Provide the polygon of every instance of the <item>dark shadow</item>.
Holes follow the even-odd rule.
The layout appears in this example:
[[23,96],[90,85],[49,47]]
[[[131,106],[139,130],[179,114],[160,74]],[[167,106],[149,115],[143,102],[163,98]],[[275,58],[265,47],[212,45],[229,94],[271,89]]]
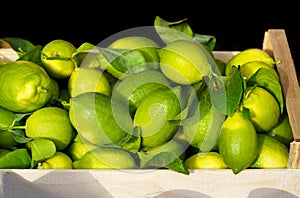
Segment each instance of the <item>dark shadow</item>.
[[35,198],[75,198],[88,198],[86,197],[92,198],[96,197],[105,198],[113,198],[111,194],[87,171],[80,172],[82,171],[75,172],[71,174],[65,173],[65,171],[60,171],[56,170],[47,174],[32,182],[27,180],[21,176],[16,173],[12,172],[1,172],[2,186],[2,197],[0,193],[0,197],[13,198],[28,198],[26,197]]
[[271,198],[269,197],[276,198],[296,198],[300,197],[294,194],[280,189],[270,188],[258,188],[253,190],[249,193],[248,198]]
[[172,190],[160,193],[159,195],[155,196],[149,196],[147,197],[160,198],[184,198],[182,197],[189,198],[212,198],[212,197],[203,193],[195,191],[187,190],[183,190],[177,189],[179,190]]

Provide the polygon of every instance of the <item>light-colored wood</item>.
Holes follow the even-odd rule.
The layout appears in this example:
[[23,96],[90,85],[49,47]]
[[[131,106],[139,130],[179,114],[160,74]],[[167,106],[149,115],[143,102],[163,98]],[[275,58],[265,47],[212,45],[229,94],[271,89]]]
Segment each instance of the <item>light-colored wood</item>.
[[286,105],[287,111],[292,129],[295,142],[296,141],[300,141],[300,126],[299,122],[300,118],[300,103],[299,105],[300,97],[300,93],[299,84],[295,67],[291,54],[285,32],[283,29],[271,29],[266,32],[263,45],[263,49],[272,54],[275,60],[280,62],[277,66],[277,70],[279,74]]
[[14,61],[18,58],[18,55],[13,49],[9,48],[0,48],[0,63],[1,61],[5,62],[9,62]]
[[289,158],[287,168],[294,169],[300,169],[300,142],[296,142],[294,141],[290,143],[289,156]]
[[300,194],[300,169],[269,169],[265,170],[261,169],[248,169],[241,172],[235,176],[229,168],[223,170],[192,170],[188,176],[167,170],[65,170],[4,170],[0,172],[1,176],[0,185],[1,186],[0,193],[1,197],[61,197],[65,198],[70,197],[82,198],[89,197],[114,198],[181,198],[185,197],[192,198],[206,198],[210,197],[217,198],[229,198],[236,197],[241,198],[274,197],[297,198]]
[[295,67],[291,54],[289,47],[287,38],[284,29],[269,29],[265,34],[263,45],[263,49],[268,52],[273,56],[275,60],[280,62],[277,66],[277,70],[279,74],[286,106],[287,111],[289,118],[290,124],[293,132],[294,140],[290,145],[289,153],[288,168],[300,168],[300,126],[299,122],[300,118],[300,91],[299,84]]

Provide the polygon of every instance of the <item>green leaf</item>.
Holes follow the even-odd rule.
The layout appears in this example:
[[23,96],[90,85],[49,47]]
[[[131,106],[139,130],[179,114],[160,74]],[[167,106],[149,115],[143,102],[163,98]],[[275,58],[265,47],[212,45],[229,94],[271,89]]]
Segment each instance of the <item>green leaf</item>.
[[188,125],[192,124],[196,122],[205,116],[209,111],[211,107],[211,103],[210,94],[206,85],[203,80],[195,87],[194,86],[191,88],[195,88],[191,94],[189,97],[187,107],[183,110],[188,112],[188,114],[184,120],[182,120],[181,124],[184,125]]
[[25,169],[30,168],[31,162],[31,158],[26,148],[21,148],[12,151],[6,154],[0,158],[0,169]]
[[126,142],[126,143],[121,144],[121,148],[122,148],[131,152],[138,152],[139,148],[140,150],[141,144],[141,131],[140,127],[134,127],[133,130],[133,134],[129,136],[128,135],[125,137],[129,137]]
[[284,109],[284,101],[282,89],[280,82],[270,71],[264,68],[261,68],[253,74],[248,81],[249,86],[256,84],[259,86],[264,88],[270,92],[276,99],[280,107],[281,114],[283,113]]
[[13,123],[19,122],[20,121],[25,117],[31,114],[33,113],[23,113],[25,114],[21,113],[23,114],[19,113],[16,113],[14,119]]
[[17,129],[16,130],[12,130],[11,133],[12,133],[12,137],[13,137],[15,141],[22,144],[22,143],[26,143],[32,140],[31,138],[26,137],[26,136],[23,130]]
[[35,46],[31,49],[27,51],[26,52],[21,54],[17,60],[24,60],[31,61],[39,65],[42,65],[41,59],[41,55],[42,47],[41,45],[36,45],[38,46]]
[[209,49],[212,50],[215,48],[216,42],[216,37],[211,35],[206,35],[196,34],[196,32],[193,36],[193,40],[203,44],[207,46],[208,46]]
[[9,38],[4,38],[0,39],[0,41],[4,42],[10,45],[10,47],[20,55],[21,55],[31,50],[35,47],[31,42],[25,39],[14,37],[7,37]]
[[187,22],[187,19],[179,20],[181,21],[169,22],[164,20],[158,16],[157,15],[154,21],[154,26],[157,33],[164,43],[167,44],[176,40],[192,40],[193,32],[191,28]]
[[129,75],[134,73],[138,73],[145,70],[149,69],[146,63],[144,56],[141,52],[137,50],[119,49],[97,48],[106,60],[101,59],[101,56],[98,56],[99,60],[99,64],[101,69],[106,70],[115,77],[118,78],[124,78]]
[[210,90],[211,98],[212,103],[217,110],[227,115],[231,116],[237,108],[238,108],[242,98],[243,94],[243,80],[238,68],[234,67],[233,66],[233,71],[229,77],[223,77],[223,81],[220,79],[213,77],[205,76],[206,81]]
[[184,174],[189,175],[189,171],[186,166],[184,162],[179,158],[176,158],[175,160],[166,166],[166,168],[170,169],[176,172]]
[[32,159],[31,164],[31,168],[34,168],[38,163],[43,161],[51,157],[55,154],[56,150],[56,148],[54,142],[48,139],[44,139],[40,138],[42,139],[35,139],[29,142],[28,141],[28,146],[31,151],[31,155]]

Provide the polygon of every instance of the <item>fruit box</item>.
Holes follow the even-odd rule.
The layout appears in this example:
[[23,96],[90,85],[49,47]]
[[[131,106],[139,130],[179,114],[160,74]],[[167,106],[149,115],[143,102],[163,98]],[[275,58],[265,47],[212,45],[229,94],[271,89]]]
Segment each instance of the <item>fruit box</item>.
[[[231,169],[207,170],[191,170],[189,175],[182,174],[169,170],[74,170],[52,170],[24,169],[0,169],[1,181],[0,193],[1,197],[113,197],[131,198],[174,197],[259,197],[300,197],[300,126],[298,122],[300,119],[300,90],[293,60],[291,55],[286,36],[285,31],[281,29],[270,29],[265,32],[262,48],[279,61],[278,70],[282,84],[283,92],[289,117],[294,137],[294,141],[290,145],[289,161],[286,169],[246,169],[235,175]],[[0,60],[14,60],[17,56],[12,50],[4,48],[0,50]],[[227,61],[238,51],[214,51],[215,56],[222,60]]]

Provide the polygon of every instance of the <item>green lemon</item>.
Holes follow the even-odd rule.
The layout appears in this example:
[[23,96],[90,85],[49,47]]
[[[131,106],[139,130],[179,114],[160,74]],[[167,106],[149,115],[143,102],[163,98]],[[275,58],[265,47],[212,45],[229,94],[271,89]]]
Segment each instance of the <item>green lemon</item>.
[[73,169],[73,162],[69,156],[65,153],[60,151],[57,151],[53,156],[49,158],[38,164],[37,169]]
[[223,159],[226,165],[236,174],[245,169],[249,167],[253,163],[257,156],[258,151],[258,147],[257,134],[254,126],[251,121],[245,118],[241,112],[236,111],[232,116],[227,117],[222,126],[221,134],[219,140],[218,146],[219,148],[219,152]]
[[183,125],[183,133],[192,146],[198,148],[202,151],[207,152],[212,150],[217,149],[218,144],[218,140],[220,133],[221,127],[224,121],[225,117],[225,115],[219,112],[213,107],[211,107],[207,114],[202,118],[198,121],[191,124],[189,124]]
[[138,167],[135,160],[131,154],[131,153],[125,150],[119,148],[113,147],[100,147],[98,148],[90,151],[84,154],[80,159],[73,162],[73,165],[74,169],[135,169]]
[[105,95],[110,96],[111,94],[111,86],[109,82],[103,72],[98,69],[92,68],[88,68],[84,67],[82,68],[78,68],[74,69],[68,81],[68,89],[71,97],[73,97],[86,92],[97,92],[102,93]]
[[287,112],[284,112],[281,117],[277,125],[272,129],[268,132],[266,134],[276,139],[285,145],[289,147],[290,144],[293,140],[294,139],[292,129],[290,124],[289,119]]
[[25,133],[27,137],[34,138],[48,138],[54,142],[57,150],[62,150],[66,148],[71,141],[73,137],[73,129],[72,125],[70,121],[68,112],[64,109],[57,107],[44,107],[35,111],[26,119],[25,128]]
[[[143,168],[160,168],[165,167],[171,163],[175,160],[179,158],[179,159],[184,160],[186,156],[186,155],[185,151],[188,146],[188,142],[180,140],[176,138],[171,139],[173,140],[167,141],[167,142],[155,147],[150,148],[146,151],[141,151],[137,153],[139,155],[140,167]],[[159,160],[162,158],[158,157],[161,155],[166,155],[169,157],[164,157],[163,161]]]
[[181,102],[180,95],[177,94],[181,91],[179,87],[172,88],[174,89],[166,88],[159,88],[151,92],[148,96],[143,99],[138,107],[134,116],[134,125],[141,128],[142,146],[145,149],[152,147],[158,146],[166,142],[172,138],[177,131],[179,127],[179,122],[175,121],[171,121],[174,117],[180,113],[181,109]]
[[128,77],[121,81],[118,81],[114,87],[112,97],[116,98],[116,99],[121,101],[124,105],[129,107],[129,110],[132,116],[133,116],[137,108],[140,104],[143,98],[147,97],[151,92],[159,88],[167,87],[171,86],[168,80],[161,72],[154,70],[146,70],[132,75]]
[[57,82],[50,77],[42,67],[30,61],[23,61],[18,61],[12,62],[5,64],[0,67],[0,106],[1,106],[11,111],[16,112],[24,113],[31,112],[42,107],[59,96],[59,91]]
[[209,152],[200,152],[191,156],[185,160],[185,165],[186,165],[188,169],[224,169],[228,168],[220,154],[218,152],[214,152],[213,151]]
[[158,68],[159,58],[157,51],[158,48],[159,50],[159,45],[153,40],[147,37],[141,36],[128,36],[126,37],[120,38],[115,41],[108,46],[108,48],[117,49],[121,49],[138,50],[142,53],[147,63],[149,63],[151,68],[153,69],[157,69]]
[[277,63],[267,52],[261,49],[257,48],[249,48],[238,53],[231,58],[226,64],[225,75],[229,77],[232,70],[231,67],[233,66],[237,67],[242,65],[248,62],[253,61],[261,61],[272,67],[274,67]]
[[131,134],[133,126],[132,125],[132,119],[127,109],[123,105],[116,101],[111,100],[111,98],[103,94],[95,92],[87,92],[71,98],[70,103],[69,115],[71,122],[74,127],[78,132],[82,138],[88,141],[93,144],[99,145],[110,144],[117,144],[121,143],[123,139],[127,137]]
[[266,69],[271,73],[273,74],[275,78],[279,80],[279,76],[277,72],[274,67],[273,67],[262,61],[249,61],[251,62],[246,62],[246,63],[241,65],[240,70],[241,73],[243,77],[246,77],[246,79],[249,79],[255,72],[261,68],[265,68]]
[[258,155],[256,159],[251,166],[251,168],[266,168],[270,169],[275,168],[287,168],[289,153],[288,148],[283,144],[276,139],[265,134],[258,134]]
[[195,42],[184,40],[177,40],[172,42],[171,42],[164,47],[159,50],[160,63],[160,67],[163,74],[171,80],[179,84],[193,84],[202,80],[202,76],[208,74],[211,69],[211,63],[209,59],[211,56],[204,47],[200,44]]
[[81,138],[79,134],[76,134],[75,138],[73,140],[69,145],[67,149],[67,153],[71,158],[74,161],[80,159],[83,155],[89,151],[97,148],[98,146],[92,144],[87,142],[86,140],[82,140],[82,136]]
[[56,39],[51,41],[45,45],[42,49],[41,54],[41,60],[43,64],[43,66],[49,75],[55,78],[65,78],[69,77],[76,66],[76,61],[78,61],[74,58],[73,57],[73,53],[74,55],[76,51],[76,47],[71,43],[65,40],[60,39]]
[[257,86],[258,87],[253,88],[249,87],[244,98],[242,102],[244,107],[250,110],[250,118],[258,132],[266,132],[270,130],[276,126],[279,120],[280,116],[280,108],[278,103],[274,96],[271,94],[265,89]]

